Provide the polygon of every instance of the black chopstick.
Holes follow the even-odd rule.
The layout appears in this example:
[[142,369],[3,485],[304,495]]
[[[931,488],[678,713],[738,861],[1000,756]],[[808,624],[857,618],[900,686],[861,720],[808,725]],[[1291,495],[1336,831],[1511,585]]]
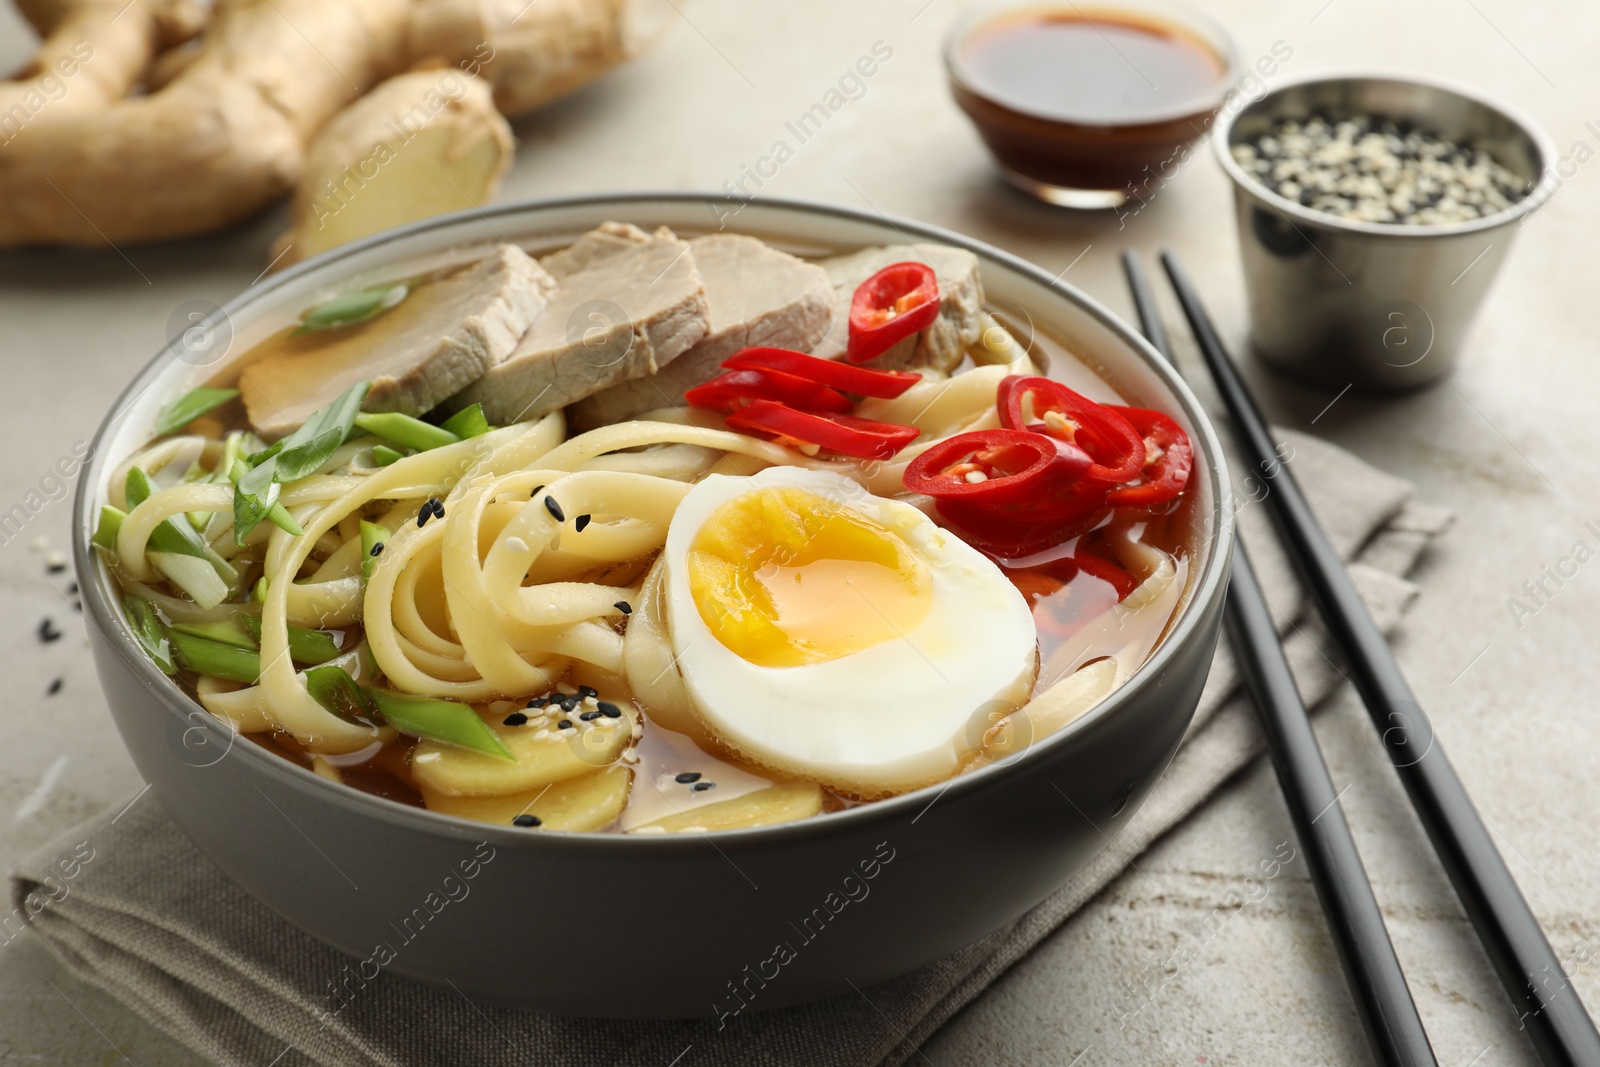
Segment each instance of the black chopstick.
[[[1275,771],[1376,1062],[1386,1065],[1435,1065],[1436,1061],[1401,968],[1353,838],[1241,538],[1236,533],[1225,613],[1227,634],[1265,734]],[[1133,252],[1123,252],[1123,265],[1145,337],[1169,362],[1173,360],[1148,282]]]
[[1265,501],[1285,547],[1352,670],[1356,687],[1444,868],[1542,1061],[1548,1065],[1600,1065],[1600,1036],[1506,866],[1403,675],[1381,631],[1377,627],[1287,465],[1279,465],[1267,424],[1215,331],[1191,283],[1170,251],[1161,259],[1213,379],[1234,422],[1246,462],[1278,471]]

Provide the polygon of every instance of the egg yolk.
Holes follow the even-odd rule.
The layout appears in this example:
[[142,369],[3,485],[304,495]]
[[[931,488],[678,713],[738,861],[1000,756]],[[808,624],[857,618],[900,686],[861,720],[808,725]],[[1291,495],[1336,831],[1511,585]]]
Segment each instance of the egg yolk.
[[844,504],[795,487],[772,487],[751,492],[719,505],[699,528],[686,556],[689,591],[705,624],[722,644],[748,662],[765,667],[801,666],[836,659],[900,637],[927,615],[932,587],[926,567],[897,533]]

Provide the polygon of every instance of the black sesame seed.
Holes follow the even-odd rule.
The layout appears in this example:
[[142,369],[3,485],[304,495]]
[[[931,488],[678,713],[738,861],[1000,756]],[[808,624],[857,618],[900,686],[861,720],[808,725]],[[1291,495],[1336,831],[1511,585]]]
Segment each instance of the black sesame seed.
[[48,617],[41,621],[37,631],[38,638],[41,643],[51,643],[59,639],[63,636],[61,632],[55,628],[53,623]]
[[574,724],[568,719],[561,719],[557,725],[559,730],[574,729]]
[[72,604],[74,611],[81,614],[82,612],[82,604],[78,601],[74,601]]
[[592,687],[585,685],[580,685],[578,689],[578,694],[579,698],[598,697],[598,691]]
[[542,821],[539,817],[529,814],[519,814],[512,821],[514,825],[525,828],[538,827],[542,825]]
[[577,516],[575,520],[575,531],[582,532],[591,520],[591,515],[587,514]]
[[425,504],[419,511],[417,518],[417,524],[418,528],[423,528],[432,516],[432,509]]
[[542,708],[549,702],[547,697],[532,697],[527,703],[527,708]]
[[504,717],[503,724],[507,726],[520,726],[524,725],[529,721],[527,715],[522,712],[514,712]]
[[716,783],[711,781],[698,781],[691,786],[691,792],[701,792],[716,788]]
[[598,710],[600,714],[613,719],[619,718],[623,715],[619,707],[614,704],[609,702],[602,701],[598,703]]
[[64,572],[67,568],[66,563],[53,562],[46,565],[47,574],[56,574]]
[[78,583],[74,581],[68,584],[67,591],[70,596],[71,595],[76,596],[80,591]]
[[581,698],[575,695],[563,697],[559,704],[561,711],[571,713],[581,702]]
[[445,509],[443,503],[436,498],[430,498],[430,506],[435,516],[442,520],[445,516]]
[[676,775],[674,780],[678,783],[683,784],[687,784],[696,782],[702,777],[701,772],[688,771],[690,772],[682,772]]
[[374,557],[381,555],[385,548],[385,543],[380,541],[374,543],[370,550],[370,555]]
[[60,692],[64,684],[64,679],[58,677],[51,682],[47,691],[47,695],[53,696]]
[[632,612],[632,606],[626,601],[618,601],[612,605],[625,615],[630,615]]
[[564,513],[559,504],[555,501],[553,497],[545,496],[544,503],[548,512],[559,522],[564,521]]
[[533,488],[530,494],[530,499],[537,497],[540,492],[546,487],[542,484]]
[[580,713],[579,719],[586,722],[591,721],[596,718],[601,714],[598,710],[593,710]]

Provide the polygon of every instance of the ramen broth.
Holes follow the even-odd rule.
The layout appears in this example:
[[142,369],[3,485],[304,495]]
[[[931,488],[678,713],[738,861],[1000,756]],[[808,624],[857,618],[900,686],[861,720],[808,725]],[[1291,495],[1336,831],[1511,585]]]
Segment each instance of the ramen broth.
[[[1119,686],[1160,643],[1186,595],[1196,519],[1195,493],[1185,492],[1162,511],[1130,521],[1115,514],[1106,522],[1126,525],[1130,538],[1169,554],[1178,571],[1156,603],[1132,609],[1120,603],[1116,587],[1072,564],[1078,538],[1032,558],[995,561],[1028,601],[1037,630],[1040,668],[1035,693],[1098,659],[1117,659]],[[709,737],[676,732],[652,721],[651,708],[610,682],[600,699],[631,702],[643,713],[621,762],[634,773],[626,804],[610,832],[628,831],[659,819],[761,790],[782,779],[770,770],[738,761]],[[312,752],[286,732],[247,733],[249,740],[281,757],[364,792],[406,805],[424,806],[423,796],[410,771],[417,740],[403,734],[349,754],[327,755]],[[350,350],[390,329],[381,319],[340,329],[324,341],[286,326],[246,353],[209,385],[233,386],[244,366],[273,352],[314,350],[321,343]],[[1026,346],[1044,372],[1107,402],[1120,402],[1110,387],[1064,345],[1035,331]],[[190,423],[188,433],[219,441],[231,431],[251,429],[243,405],[235,399]],[[497,718],[523,710],[523,700],[469,701],[479,713]],[[608,584],[637,582],[654,559],[650,556],[609,572]],[[834,790],[825,790],[823,812],[847,808],[862,801]],[[358,623],[337,633],[340,649],[350,649],[362,641]],[[197,674],[180,669],[177,680],[198,701]],[[320,561],[312,557],[298,577],[307,579]],[[243,579],[249,589],[261,571],[259,563]],[[958,774],[986,764],[975,755]],[[712,785],[694,789],[684,776]],[[413,287],[414,295],[432,283],[423,279]],[[1083,537],[1104,537],[1105,527]]]

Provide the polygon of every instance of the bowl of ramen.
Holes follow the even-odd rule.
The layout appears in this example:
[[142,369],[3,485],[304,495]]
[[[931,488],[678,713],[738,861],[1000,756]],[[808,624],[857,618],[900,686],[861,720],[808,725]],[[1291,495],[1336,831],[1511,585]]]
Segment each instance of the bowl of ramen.
[[729,1017],[849,991],[932,962],[1015,919],[1081,867],[1131,818],[1190,723],[1217,639],[1232,514],[1215,432],[1184,385],[1133,332],[1085,296],[1008,254],[932,227],[803,202],[751,202],[725,227],[722,201],[686,193],[525,203],[423,223],[335,251],[273,278],[194,324],[136,378],[103,424],[77,498],[78,563],[97,664],[119,731],[156,797],[203,854],[268,908],[354,959],[327,1008],[336,1013],[383,970],[540,1010],[603,1017]]

